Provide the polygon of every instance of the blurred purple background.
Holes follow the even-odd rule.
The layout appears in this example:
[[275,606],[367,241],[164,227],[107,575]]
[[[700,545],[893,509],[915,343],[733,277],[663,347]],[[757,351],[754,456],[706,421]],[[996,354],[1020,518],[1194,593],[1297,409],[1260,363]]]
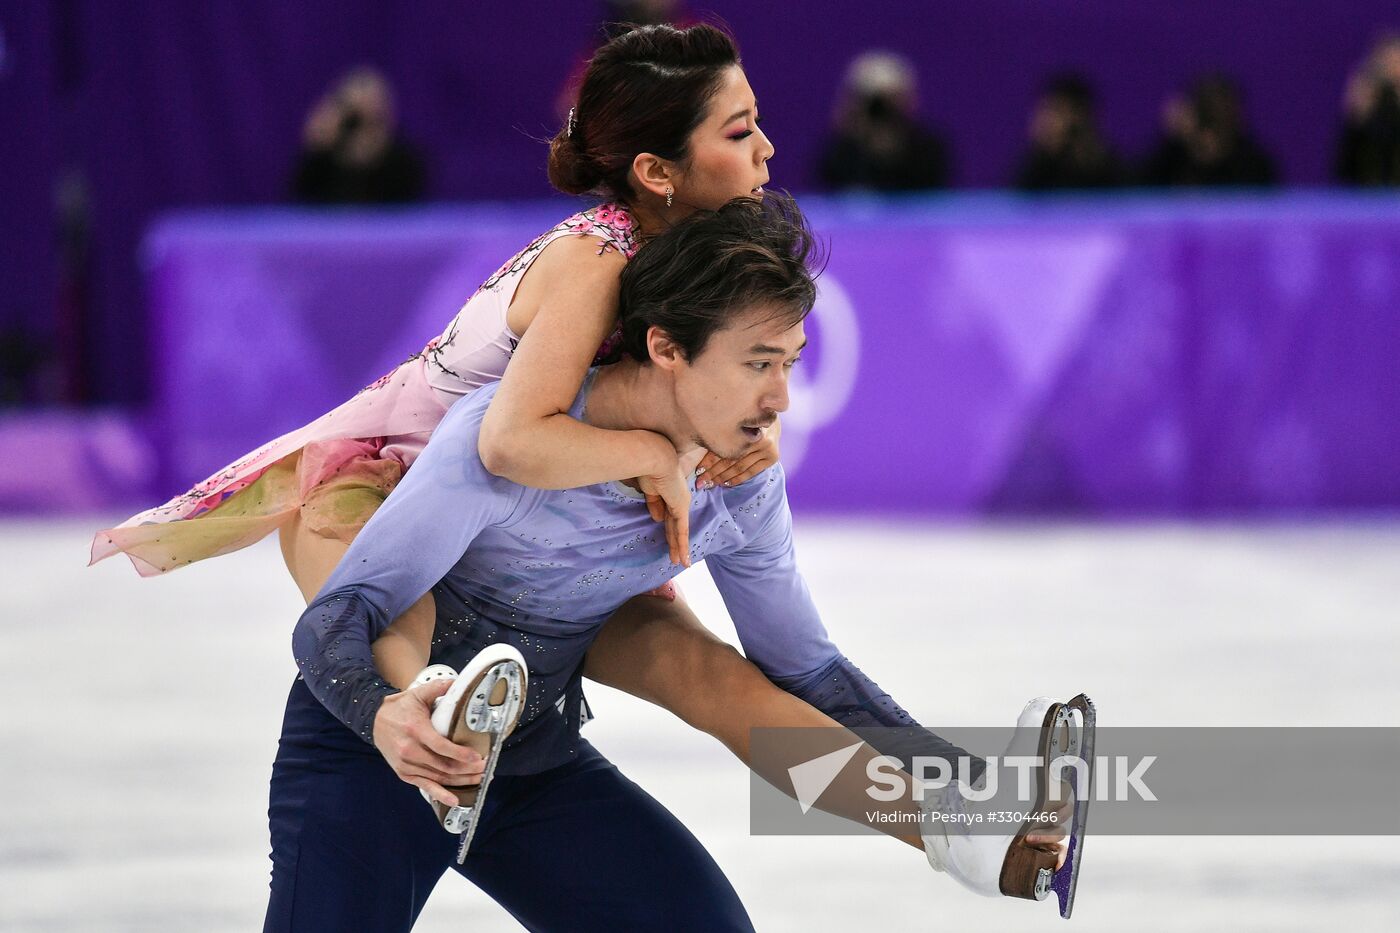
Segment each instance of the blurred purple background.
[[[154,219],[171,208],[205,205],[259,205],[285,202],[306,111],[340,74],[359,63],[380,67],[396,85],[405,135],[426,153],[433,200],[536,199],[548,196],[542,143],[557,128],[556,99],[567,76],[592,48],[601,6],[558,0],[513,5],[454,2],[383,3],[378,0],[102,3],[59,0],[14,4],[0,11],[5,57],[0,62],[0,327],[21,327],[60,356],[68,384],[47,394],[67,400],[137,406],[165,401],[137,246]],[[717,16],[735,32],[777,151],[773,182],[800,192],[808,187],[842,73],[852,56],[873,47],[905,53],[918,67],[924,117],[949,137],[955,187],[998,187],[1011,179],[1033,101],[1048,74],[1071,67],[1096,83],[1107,135],[1127,154],[1139,155],[1155,138],[1162,101],[1204,71],[1222,70],[1240,81],[1252,123],[1291,186],[1320,186],[1329,179],[1345,81],[1381,30],[1400,23],[1394,0],[1242,0],[1128,4],[1106,0],[982,0],[954,3],[808,1],[801,4],[692,3],[690,13]],[[1260,333],[1295,333],[1268,327],[1274,293],[1251,279],[1234,279],[1229,253],[1238,231],[1227,225],[1180,248],[1202,268],[1223,263],[1212,288],[1262,321]],[[1365,242],[1388,244],[1373,262],[1390,271],[1400,219],[1383,196],[1362,209],[1387,231],[1379,239],[1303,250],[1345,266],[1323,272],[1346,279],[1350,250]],[[494,250],[502,258],[520,245],[516,216],[545,217],[568,209],[562,200],[550,207],[492,207],[509,228]],[[88,204],[89,229],[61,225],[54,209],[57,189]],[[1298,220],[1266,211],[1276,235],[1286,241]],[[1380,484],[1361,499],[1395,503],[1392,484]],[[1200,316],[1208,306],[1187,302],[1187,313]],[[869,247],[852,242],[847,262]],[[382,217],[368,222],[378,231],[393,225]],[[1319,305],[1310,314],[1349,313]]]
[[[784,419],[783,454],[797,506],[828,511],[934,514],[1232,515],[1381,507],[1400,502],[1400,377],[1400,216],[1374,198],[1301,195],[1171,204],[1157,199],[1072,199],[1032,204],[988,196],[905,201],[901,206],[808,197],[808,214],[832,247],[802,366],[794,371],[793,408]],[[492,207],[430,211],[393,221],[373,212],[327,219],[286,212],[202,213],[170,218],[149,241],[152,297],[162,358],[151,421],[164,457],[163,498],[193,484],[252,448],[329,410],[442,331],[445,315],[501,263],[501,242],[525,243],[551,220],[550,205],[529,205],[509,223]]]

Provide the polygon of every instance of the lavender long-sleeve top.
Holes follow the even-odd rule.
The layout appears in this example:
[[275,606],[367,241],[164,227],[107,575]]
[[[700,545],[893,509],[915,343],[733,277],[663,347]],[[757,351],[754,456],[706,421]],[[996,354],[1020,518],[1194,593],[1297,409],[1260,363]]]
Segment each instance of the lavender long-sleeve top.
[[[563,490],[537,490],[497,477],[484,468],[476,447],[482,419],[498,385],[490,383],[454,405],[402,481],[363,529],[322,590],[302,615],[293,636],[295,658],[311,690],[333,714],[368,742],[379,704],[394,691],[374,669],[368,646],[392,621],[430,590],[438,612],[431,659],[459,666],[486,644],[505,641],[520,647],[532,672],[525,713],[509,744],[520,751],[501,759],[506,772],[541,770],[563,763],[572,754],[583,707],[579,682],[584,654],[603,622],[629,598],[658,587],[680,571],[670,562],[663,528],[650,518],[641,495],[617,482]],[[783,469],[776,465],[737,487],[695,491],[690,514],[691,562],[705,560],[735,624],[744,652],[770,679],[849,726],[909,726],[914,721],[840,654],[828,636],[796,563]],[[592,380],[591,372],[569,414],[582,420]]]

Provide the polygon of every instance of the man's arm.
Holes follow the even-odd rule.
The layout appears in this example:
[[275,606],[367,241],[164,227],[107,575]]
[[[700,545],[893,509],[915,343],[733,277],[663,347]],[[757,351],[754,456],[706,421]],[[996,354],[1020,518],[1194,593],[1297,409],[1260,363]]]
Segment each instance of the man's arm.
[[[738,550],[705,558],[735,626],[745,653],[775,684],[852,730],[876,729],[861,735],[878,750],[908,763],[912,755],[941,756],[956,768],[958,758],[969,754],[922,727],[899,704],[850,661],[831,642],[796,563],[783,469],[779,464],[751,482],[756,485],[747,510],[734,509],[735,520],[746,541]],[[973,759],[974,781],[981,770],[981,762]],[[900,726],[898,733],[883,730]]]
[[480,422],[491,392],[484,388],[485,397],[466,397],[451,410],[402,481],[357,536],[319,594],[301,616],[293,632],[294,658],[309,688],[328,710],[366,741],[373,743],[373,723],[384,698],[396,692],[374,668],[370,646],[388,625],[448,573],[483,527],[508,520],[521,500],[523,488],[488,473],[476,452]]

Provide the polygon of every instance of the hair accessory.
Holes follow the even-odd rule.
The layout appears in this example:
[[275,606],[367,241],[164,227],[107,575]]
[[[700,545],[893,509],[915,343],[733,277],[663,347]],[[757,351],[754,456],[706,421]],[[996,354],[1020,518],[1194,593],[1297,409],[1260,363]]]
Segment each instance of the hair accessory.
[[672,205],[674,192],[672,187],[667,186],[665,193],[665,206],[669,209]]
[[567,117],[566,130],[566,137],[572,138],[575,130],[576,124],[575,108],[571,107],[569,110]]

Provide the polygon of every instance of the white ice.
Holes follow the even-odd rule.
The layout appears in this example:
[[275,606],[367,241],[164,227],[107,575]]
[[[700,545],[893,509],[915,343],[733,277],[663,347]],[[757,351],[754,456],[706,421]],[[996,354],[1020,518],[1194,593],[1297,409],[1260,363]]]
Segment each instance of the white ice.
[[[1087,691],[1096,698],[1104,725],[1400,725],[1400,524],[1200,526],[897,526],[798,520],[801,562],[832,634],[845,652],[921,719],[969,725],[1007,725],[1030,694]],[[266,787],[286,691],[294,672],[288,642],[299,599],[271,543],[153,580],[139,580],[123,560],[83,567],[92,522],[0,523],[0,685],[0,929],[22,931],[246,931],[260,928],[267,886]],[[692,828],[727,872],[762,932],[873,929],[1049,929],[1060,923],[1051,904],[976,899],[929,871],[920,853],[883,838],[750,837],[747,774],[718,743],[635,699],[593,686],[589,738]],[[1072,928],[1078,930],[1400,930],[1400,838],[1090,838]],[[454,933],[518,929],[506,914],[455,874],[446,875],[416,929]],[[732,640],[732,628],[703,568],[686,574],[682,584],[702,619]]]

